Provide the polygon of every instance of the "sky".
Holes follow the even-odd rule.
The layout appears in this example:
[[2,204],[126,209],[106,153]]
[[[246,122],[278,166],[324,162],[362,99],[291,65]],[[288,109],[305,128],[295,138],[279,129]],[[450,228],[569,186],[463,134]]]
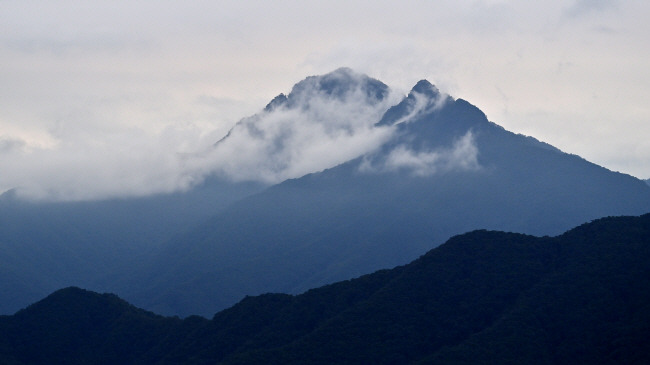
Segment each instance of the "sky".
[[[485,112],[488,119],[514,132],[529,135],[607,168],[645,179],[650,178],[650,53],[650,3],[643,1],[590,0],[533,2],[519,1],[272,1],[23,1],[0,0],[0,190],[18,188],[25,196],[37,199],[76,200],[151,194],[189,188],[214,166],[216,159],[205,159],[205,167],[185,158],[212,146],[239,120],[259,112],[278,93],[288,93],[293,85],[308,76],[324,74],[343,66],[385,82],[396,94],[405,94],[419,79],[426,79],[451,96],[467,100]],[[220,160],[236,164],[238,156],[221,156]]]

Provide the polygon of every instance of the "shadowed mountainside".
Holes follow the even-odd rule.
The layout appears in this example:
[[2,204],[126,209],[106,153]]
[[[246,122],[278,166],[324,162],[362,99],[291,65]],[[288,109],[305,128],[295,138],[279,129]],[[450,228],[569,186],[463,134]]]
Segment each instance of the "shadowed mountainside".
[[187,192],[146,197],[83,202],[31,202],[18,199],[10,192],[0,196],[0,313],[11,313],[57,289],[72,285],[90,288],[97,290],[121,292],[131,279],[134,271],[169,239],[190,229],[240,198],[261,190],[265,186],[255,183],[233,183],[218,179],[208,179],[205,183]]
[[[392,128],[391,138],[375,151],[330,169],[286,181],[236,203],[195,230],[172,241],[142,277],[146,278],[128,298],[138,305],[166,314],[207,315],[216,308],[226,308],[243,296],[275,291],[295,294],[311,288],[409,262],[421,253],[455,235],[475,229],[503,230],[538,235],[555,235],[585,221],[611,215],[638,215],[650,211],[650,189],[641,181],[628,175],[613,172],[531,138],[509,132],[489,121],[480,110],[466,101],[445,96],[424,79],[398,104],[389,109],[377,124],[377,128]],[[297,107],[289,102],[277,102],[273,108]]]
[[0,316],[0,357],[8,364],[46,363],[59,364],[103,363],[272,364],[336,363],[537,364],[587,363],[592,364],[644,364],[650,361],[647,339],[650,334],[650,285],[646,279],[650,273],[650,214],[639,217],[619,217],[599,219],[552,238],[491,231],[476,231],[457,236],[407,265],[311,290],[301,295],[269,294],[246,298],[233,307],[218,313],[210,320],[195,316],[184,319],[163,317],[137,309],[113,295],[98,294],[75,288],[63,289],[12,316]]
[[[531,138],[509,132],[493,123],[471,103],[445,95],[424,79],[399,101],[384,83],[344,67],[322,76],[311,76],[296,84],[289,94],[276,97],[262,112],[241,121],[202,158],[228,162],[203,184],[183,193],[88,202],[64,203],[33,203],[20,201],[7,192],[0,199],[0,313],[11,313],[59,288],[73,285],[95,290],[115,292],[135,305],[166,315],[208,315],[232,305],[243,297],[271,291],[295,294],[322,285],[405,264],[454,235],[477,229],[501,230],[538,235],[556,235],[580,223],[605,216],[642,214],[650,211],[650,190],[644,181],[605,169]],[[261,178],[266,184],[247,181]]]

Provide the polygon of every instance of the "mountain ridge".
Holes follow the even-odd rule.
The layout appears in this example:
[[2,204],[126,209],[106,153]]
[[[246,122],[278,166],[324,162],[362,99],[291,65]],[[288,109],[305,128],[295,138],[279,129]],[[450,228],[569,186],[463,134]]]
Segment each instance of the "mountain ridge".
[[167,315],[210,315],[213,311],[229,307],[244,296],[276,291],[296,294],[315,287],[407,263],[454,235],[480,228],[540,235],[556,235],[584,221],[604,216],[642,214],[650,211],[650,190],[642,181],[601,167],[527,136],[514,134],[492,122],[472,103],[444,94],[424,79],[399,98],[382,82],[344,68],[328,74],[309,77],[297,83],[287,95],[269,103],[265,109],[239,123],[203,157],[222,167],[203,185],[183,193],[146,198],[72,204],[20,205],[6,195],[0,200],[0,288],[0,311],[7,314],[58,288],[72,285],[115,292],[135,305]]
[[299,295],[269,294],[244,298],[234,306],[217,313],[209,320],[194,316],[183,319],[160,316],[135,308],[112,294],[99,294],[76,288],[63,289],[11,316],[0,316],[0,357],[15,364],[42,362],[55,363],[207,363],[231,364],[368,363],[511,364],[618,363],[641,364],[650,360],[645,340],[650,332],[650,290],[647,280],[636,280],[650,272],[650,214],[636,217],[607,217],[583,224],[555,237],[536,237],[524,234],[479,230],[456,236],[406,265],[313,289]]
[[[567,154],[533,138],[512,133],[489,121],[484,113],[467,101],[433,93],[426,99],[413,90],[378,120],[395,131],[378,149],[333,167],[282,182],[232,205],[221,215],[212,218],[194,232],[169,243],[170,250],[159,257],[151,273],[169,269],[161,276],[153,278],[142,299],[129,296],[136,304],[168,314],[207,314],[215,305],[224,308],[246,294],[252,295],[271,290],[296,294],[311,288],[409,262],[427,248],[440,244],[453,235],[479,228],[543,235],[558,234],[581,222],[608,215],[643,214],[650,210],[650,192],[642,182],[630,176],[612,172],[574,155]],[[214,306],[195,307],[191,310],[168,307],[169,303],[210,303]],[[426,80],[416,89],[433,87]]]

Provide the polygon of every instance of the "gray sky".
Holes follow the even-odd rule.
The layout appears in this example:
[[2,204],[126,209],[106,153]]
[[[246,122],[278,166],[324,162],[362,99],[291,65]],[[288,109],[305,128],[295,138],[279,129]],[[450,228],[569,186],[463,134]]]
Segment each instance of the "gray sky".
[[197,177],[177,156],[196,152],[220,139],[235,122],[260,110],[276,94],[290,91],[292,85],[310,75],[324,74],[344,65],[375,78],[404,93],[419,80],[425,78],[452,96],[470,101],[486,113],[489,119],[515,132],[530,135],[610,169],[650,179],[650,46],[650,2],[593,0],[531,2],[523,1],[166,1],[0,1],[0,190],[20,185],[34,197],[80,199],[170,191],[190,186]]

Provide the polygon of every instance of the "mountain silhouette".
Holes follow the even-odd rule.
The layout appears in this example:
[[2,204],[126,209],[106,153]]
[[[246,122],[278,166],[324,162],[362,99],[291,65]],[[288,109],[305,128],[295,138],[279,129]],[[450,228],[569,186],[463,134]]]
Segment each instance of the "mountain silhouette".
[[0,313],[9,314],[59,288],[74,285],[98,290],[120,292],[128,286],[135,270],[169,239],[196,226],[236,200],[263,189],[265,185],[253,182],[234,183],[222,178],[212,177],[190,191],[144,197],[82,202],[36,202],[20,200],[11,191],[0,196],[0,295]]
[[176,317],[163,317],[134,307],[112,294],[100,294],[76,288],[63,289],[11,316],[0,316],[0,357],[3,363],[16,364],[48,363],[53,364],[110,363],[133,364],[303,364],[307,363],[368,364],[577,364],[644,364],[650,361],[647,339],[650,332],[650,286],[646,278],[650,269],[650,213],[639,217],[608,217],[584,224],[556,237],[536,237],[522,234],[480,230],[456,236],[406,265],[310,290],[301,295],[269,294],[245,298],[232,307],[217,313],[209,320],[195,315],[182,320]]
[[73,286],[115,293],[140,307],[167,315],[208,315],[232,305],[245,296],[269,292],[300,293],[308,289],[408,263],[454,235],[480,228],[537,235],[556,235],[580,223],[606,216],[643,214],[650,211],[650,190],[645,182],[628,175],[613,172],[530,137],[512,133],[492,122],[474,105],[441,92],[427,80],[421,80],[405,95],[398,95],[381,81],[342,67],[325,75],[311,76],[297,83],[289,93],[276,96],[260,113],[240,120],[225,137],[215,143],[206,158],[221,162],[203,183],[185,192],[96,201],[47,203],[22,201],[9,191],[0,198],[0,313],[9,314],[59,288]]
[[[273,291],[296,294],[311,288],[409,262],[425,251],[442,243],[451,236],[475,229],[499,230],[538,235],[556,235],[582,222],[609,215],[637,215],[650,211],[650,190],[644,182],[629,175],[613,172],[530,137],[512,133],[489,121],[483,112],[468,102],[443,94],[428,81],[422,79],[400,102],[389,108],[375,121],[375,128],[390,130],[389,137],[381,145],[363,155],[326,170],[287,180],[237,202],[187,234],[172,240],[142,276],[145,286],[127,297],[137,305],[166,314],[208,314],[219,308],[226,308],[244,296]],[[292,95],[298,91],[303,94],[325,92],[338,100],[350,89],[350,80],[362,80],[362,85],[382,85],[363,78],[339,77],[349,71],[344,69],[328,75],[309,78],[297,85],[289,96],[270,103],[278,108],[304,108]],[[365,97],[384,94],[373,91],[365,93]],[[254,117],[243,123],[254,123]],[[381,86],[367,89],[384,90]]]

